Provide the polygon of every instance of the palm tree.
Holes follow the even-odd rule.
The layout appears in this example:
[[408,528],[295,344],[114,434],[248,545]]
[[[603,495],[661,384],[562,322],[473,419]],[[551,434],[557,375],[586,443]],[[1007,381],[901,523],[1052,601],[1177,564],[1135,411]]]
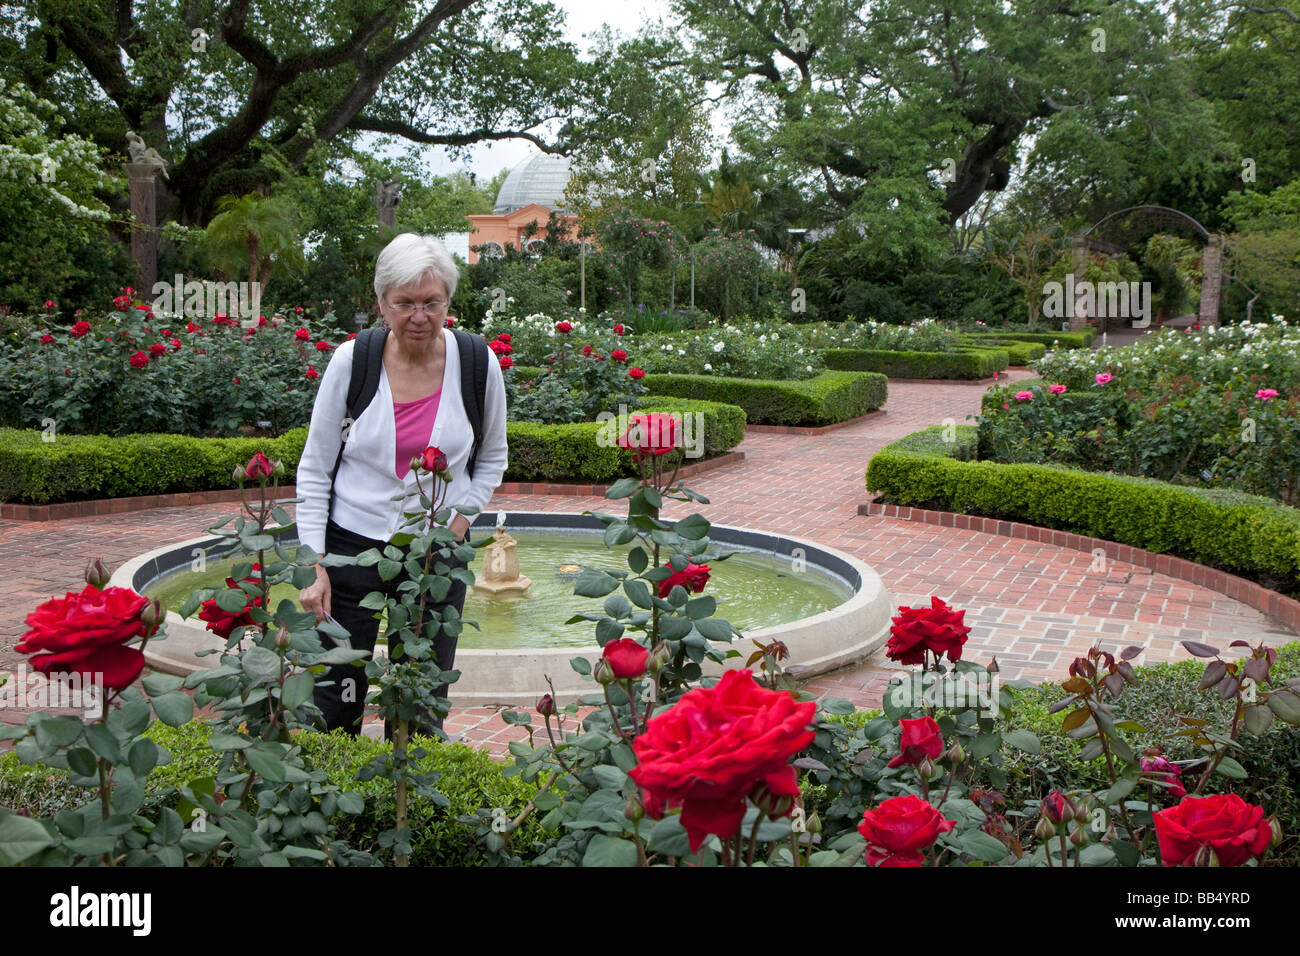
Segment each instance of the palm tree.
[[246,263],[250,281],[258,283],[264,293],[276,265],[284,266],[292,272],[300,269],[304,262],[297,210],[289,200],[283,197],[263,197],[254,192],[240,197],[225,196],[218,202],[220,211],[207,226],[206,233],[209,252],[222,267],[233,273]]

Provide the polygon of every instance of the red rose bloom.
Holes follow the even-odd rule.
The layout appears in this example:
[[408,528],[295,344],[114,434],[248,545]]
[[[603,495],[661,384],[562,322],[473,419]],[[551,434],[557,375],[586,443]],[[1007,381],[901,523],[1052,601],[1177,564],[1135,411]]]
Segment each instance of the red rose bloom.
[[131,297],[124,295],[116,296],[113,301],[115,309],[119,311],[125,311],[131,307]]
[[48,333],[44,333],[40,338],[40,342],[44,344],[48,344],[54,342],[54,336]]
[[91,326],[89,322],[83,320],[75,323],[70,330],[70,334],[74,337],[80,337],[85,335],[91,330]]
[[[1075,806],[1067,797],[1055,788],[1040,803],[1040,813],[1054,824],[1059,824],[1073,818],[1075,811]],[[1069,815],[1067,819],[1067,810]]]
[[583,347],[582,352],[583,356],[589,356],[592,354],[593,350],[592,346],[588,344]]
[[303,307],[299,306],[295,306],[295,313],[301,314],[303,311]]
[[1204,797],[1185,797],[1178,805],[1154,813],[1155,827],[1163,866],[1191,866],[1202,848],[1209,847],[1217,857],[1219,865],[1228,867],[1241,865],[1264,852],[1272,842],[1272,830],[1260,807],[1246,803],[1238,794],[1221,794]]
[[165,345],[161,343],[154,343],[150,345],[150,353],[154,356],[160,356],[165,355],[167,350]]
[[245,468],[245,472],[248,478],[254,480],[259,480],[272,477],[274,467],[262,451],[257,451],[247,464]]
[[310,339],[310,333],[308,329],[304,327],[296,330],[294,334],[297,340],[302,341],[306,341]]
[[622,638],[607,642],[604,646],[602,656],[609,664],[616,678],[621,679],[633,679],[645,674],[649,651],[633,638]]
[[902,731],[900,746],[902,751],[889,762],[888,767],[896,768],[905,764],[918,765],[924,758],[937,759],[944,751],[944,742],[937,722],[928,715],[915,719],[903,719],[899,721]]
[[445,327],[454,327],[455,323],[455,318],[449,315],[445,319]]
[[615,324],[613,327],[614,334],[621,336],[625,334],[625,327],[621,324]]
[[331,350],[331,345],[327,341],[321,340],[316,343],[316,350],[320,352],[327,352]]
[[201,332],[203,326],[191,320],[187,323],[186,330],[189,333]]
[[562,334],[569,334],[572,330],[572,324],[566,321],[561,321],[556,323],[555,327],[556,331]]
[[514,363],[512,358],[508,355],[504,355],[499,358],[500,367],[504,370],[511,368]]
[[651,413],[633,416],[625,433],[617,439],[616,443],[619,447],[632,451],[639,456],[648,452],[657,455],[668,453],[676,447],[676,432],[677,420],[669,413]]
[[[235,629],[242,626],[257,626],[250,613],[254,607],[265,608],[265,596],[248,596],[248,601],[241,611],[232,613],[221,608],[214,599],[203,602],[198,617],[207,623],[207,628],[219,636],[228,639]],[[242,581],[261,586],[262,582],[260,575],[243,578]],[[227,588],[240,589],[240,582],[236,582],[232,577],[226,577]],[[256,572],[260,571],[260,564],[254,562],[251,569]]]
[[446,455],[438,448],[434,446],[429,446],[420,454],[420,461],[421,467],[428,471],[435,472],[441,472],[446,470],[448,466]]
[[351,340],[355,339],[358,333],[354,332],[348,335],[347,340]]
[[632,743],[639,763],[628,774],[644,790],[646,813],[658,819],[668,806],[682,805],[681,821],[694,853],[711,833],[727,840],[737,832],[745,814],[747,794],[761,783],[775,796],[799,796],[797,774],[787,761],[811,743],[816,734],[807,728],[816,711],[815,702],[798,703],[791,693],[767,690],[756,683],[749,670],[728,670],[714,687],[693,689],[667,710],[650,719],[646,731]]
[[674,586],[680,585],[689,592],[701,593],[706,585],[710,575],[711,567],[707,565],[700,565],[689,563],[684,570],[675,572],[659,584],[659,597],[666,598]]
[[307,370],[305,374],[305,377],[311,380],[318,378],[319,374],[314,368],[314,366],[309,365]]
[[639,380],[644,378],[646,373],[641,369],[635,367],[629,370],[629,377],[635,380]]
[[169,340],[173,347],[173,351],[177,351],[181,349],[182,345],[181,339],[173,338]]
[[508,333],[502,333],[497,336],[497,340],[508,344],[512,342],[512,336]]
[[933,597],[930,608],[900,608],[898,616],[892,618],[891,636],[887,644],[887,656],[905,665],[925,664],[925,650],[930,651],[937,657],[946,653],[951,661],[955,662],[961,659],[962,648],[971,629],[963,624],[964,610],[956,611],[937,597]]
[[144,351],[138,351],[129,357],[129,362],[133,367],[140,368],[146,367],[150,362],[150,357]]
[[628,355],[623,349],[615,349],[611,352],[611,356],[615,361],[622,362],[627,360]]
[[15,648],[18,652],[36,655],[29,659],[33,667],[43,674],[81,674],[92,680],[101,679],[105,688],[119,691],[131,684],[145,667],[145,657],[138,648],[125,646],[128,641],[148,632],[140,616],[150,600],[129,589],[112,587],[102,590],[88,584],[80,593],[67,592],[65,597],[52,599],[40,605],[25,618],[29,628]]
[[932,845],[939,836],[952,830],[956,822],[947,820],[930,804],[913,794],[890,798],[873,810],[866,811],[857,829],[870,845],[865,853],[868,866],[920,867],[925,859],[920,851]]
[[265,326],[267,323],[265,316],[258,316],[258,327]]

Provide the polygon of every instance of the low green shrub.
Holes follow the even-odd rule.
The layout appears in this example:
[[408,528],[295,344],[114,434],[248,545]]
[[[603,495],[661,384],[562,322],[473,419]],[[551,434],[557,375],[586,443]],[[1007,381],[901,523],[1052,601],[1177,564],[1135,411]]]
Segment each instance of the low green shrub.
[[878,372],[892,378],[940,379],[982,379],[992,376],[994,372],[1006,369],[1011,361],[1006,349],[965,348],[946,352],[916,352],[858,349],[829,349],[821,354],[826,367],[833,370]]
[[827,371],[811,379],[795,381],[772,381],[704,375],[649,375],[646,380],[652,395],[667,395],[721,402],[743,407],[748,423],[786,425],[825,425],[858,417],[881,407],[886,400],[887,380],[885,376],[873,373]]
[[[1267,498],[1229,491],[1178,486],[1150,479],[1088,472],[1056,466],[959,460],[956,454],[967,452],[976,433],[975,426],[955,426],[955,439],[949,442],[912,436],[887,446],[872,458],[866,473],[866,488],[891,503],[1009,519],[1132,545],[1152,552],[1176,554],[1186,559],[1250,577],[1271,588],[1294,592],[1300,584],[1300,511]],[[942,434],[943,425],[925,431]]]
[[1044,357],[1047,351],[1048,346],[1041,343],[989,337],[971,336],[962,336],[961,343],[975,347],[994,347],[1005,350],[1008,354],[1010,366],[1025,366]]
[[[119,497],[230,489],[234,466],[244,464],[259,450],[285,464],[284,485],[293,484],[308,432],[300,427],[275,438],[200,438],[163,434],[137,435],[118,437],[60,435],[54,442],[44,442],[40,431],[0,429],[0,501],[40,504]],[[600,483],[634,472],[627,453],[613,444],[604,447],[596,441],[604,425],[596,422],[552,425],[508,422],[509,464],[504,480]],[[709,457],[729,450],[744,439],[745,414],[740,407],[664,396],[637,411],[703,412],[705,452]]]
[[[537,792],[537,784],[525,782],[519,775],[505,776],[505,766],[482,750],[415,737],[411,748],[423,746],[428,753],[418,764],[419,772],[440,771],[437,789],[451,801],[443,809],[417,796],[409,806],[412,841],[411,866],[479,865],[473,824],[459,823],[458,816],[472,814],[482,807],[503,807],[512,818],[518,815]],[[336,816],[340,837],[350,845],[382,856],[388,852],[378,848],[378,834],[394,825],[395,811],[391,782],[379,776],[363,782],[355,780],[356,771],[392,745],[365,737],[353,738],[340,732],[329,734],[306,731],[296,735],[308,764],[325,772],[332,783],[362,795],[368,803],[365,814]],[[196,720],[173,729],[157,721],[146,734],[170,754],[170,762],[156,767],[147,780],[145,806],[176,806],[178,786],[216,773],[220,756],[207,746],[208,728]],[[0,805],[36,818],[52,816],[60,810],[71,809],[93,798],[91,791],[66,785],[66,772],[41,765],[24,765],[14,752],[0,753]],[[526,860],[534,853],[533,843],[546,838],[535,814],[529,815],[511,844]]]
[[994,332],[974,332],[966,333],[970,338],[1004,341],[1008,340],[1038,343],[1050,348],[1071,349],[1089,348],[1099,332],[1095,327],[1087,326],[1080,330],[1064,331],[1016,331],[1000,329]]

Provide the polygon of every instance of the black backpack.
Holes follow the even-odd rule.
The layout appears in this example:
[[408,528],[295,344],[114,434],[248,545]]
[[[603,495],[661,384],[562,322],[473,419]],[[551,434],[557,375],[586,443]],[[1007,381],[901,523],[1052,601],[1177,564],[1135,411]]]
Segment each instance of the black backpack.
[[[472,481],[476,457],[481,443],[489,354],[485,339],[481,336],[452,328],[460,354],[462,399],[473,431],[473,445],[467,465],[467,473]],[[388,328],[382,326],[363,329],[356,337],[346,406],[347,416],[354,423],[368,406],[377,392]],[[331,477],[331,489],[342,461],[343,448],[341,444]]]

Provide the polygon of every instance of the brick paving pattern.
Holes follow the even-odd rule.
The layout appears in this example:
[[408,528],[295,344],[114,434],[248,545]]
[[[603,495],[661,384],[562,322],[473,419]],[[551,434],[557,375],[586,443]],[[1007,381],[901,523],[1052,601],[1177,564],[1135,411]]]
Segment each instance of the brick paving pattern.
[[[977,411],[985,383],[924,383],[891,380],[885,412],[848,427],[813,434],[749,433],[740,447],[742,462],[698,475],[688,485],[711,500],[707,507],[668,502],[663,515],[676,519],[698,508],[711,522],[795,535],[849,552],[876,569],[899,605],[927,603],[932,594],[966,610],[972,632],[964,657],[983,662],[996,655],[1003,678],[1061,679],[1069,662],[1100,638],[1112,650],[1136,643],[1145,649],[1138,663],[1183,659],[1180,640],[1194,639],[1224,647],[1235,638],[1281,644],[1295,636],[1287,626],[1224,594],[1115,559],[1096,566],[1092,554],[1036,541],[856,513],[868,497],[863,484],[866,462],[883,445],[947,418],[961,425]],[[12,649],[25,630],[24,616],[39,603],[82,586],[80,574],[87,559],[100,555],[110,569],[145,550],[199,535],[234,511],[220,503],[40,522],[0,521],[0,572],[8,583],[9,598],[0,608],[0,673],[14,668],[23,658]],[[900,669],[879,655],[861,664],[809,680],[805,686],[814,693],[844,697],[861,707],[879,706],[884,685]],[[503,756],[509,740],[527,738],[526,730],[504,724],[496,707],[461,707],[446,720],[447,732]],[[497,494],[488,510],[570,512],[608,508],[604,498],[571,494]],[[0,709],[0,721],[22,723],[23,711]],[[1030,376],[1025,370],[1011,370],[1012,380]],[[371,722],[365,732],[378,735],[382,728]]]

